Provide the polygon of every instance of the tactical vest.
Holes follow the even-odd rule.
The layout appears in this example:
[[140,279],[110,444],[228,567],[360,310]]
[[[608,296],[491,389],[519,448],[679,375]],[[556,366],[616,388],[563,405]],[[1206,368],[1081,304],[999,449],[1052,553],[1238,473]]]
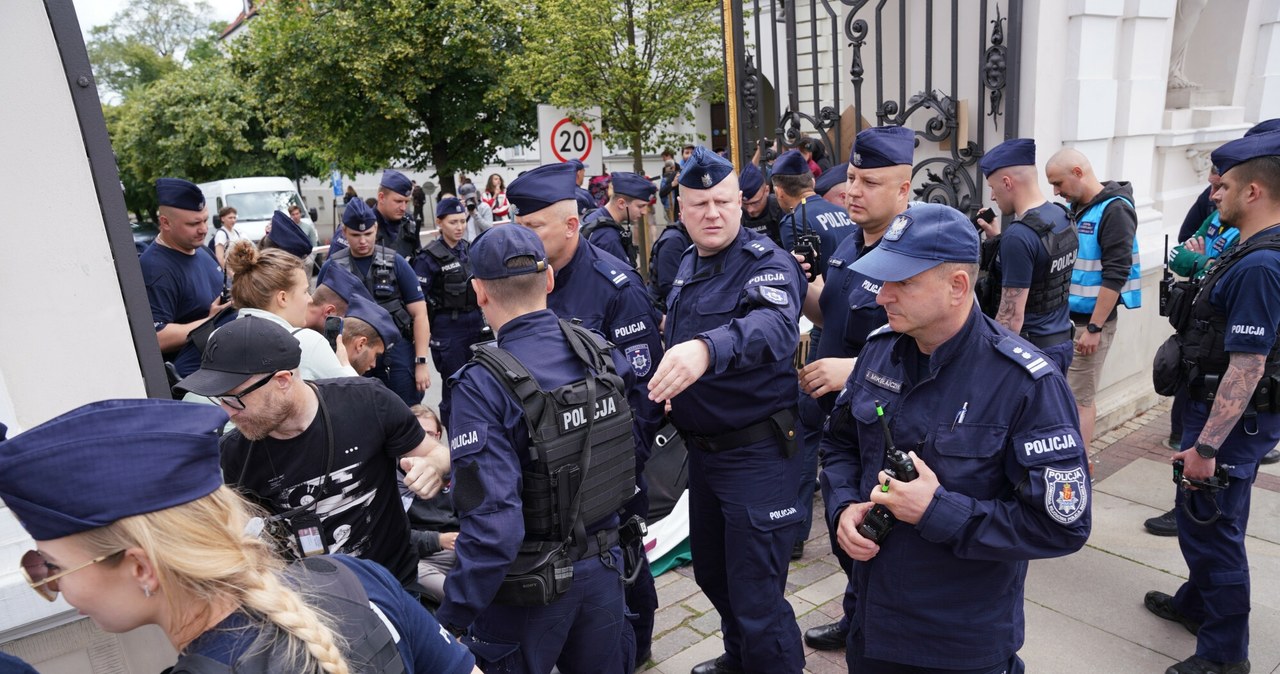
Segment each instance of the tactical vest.
[[489,370],[521,403],[530,439],[529,461],[523,472],[522,500],[525,538],[507,576],[528,572],[544,561],[549,550],[570,547],[572,561],[587,555],[585,526],[602,521],[619,510],[635,493],[635,448],[632,433],[633,415],[626,398],[624,383],[612,364],[611,349],[586,328],[560,319],[560,327],[571,349],[587,370],[585,378],[544,392],[526,367],[493,341],[473,345],[474,361]]
[[[1071,277],[1069,300],[1071,313],[1091,314],[1095,306],[1102,279],[1102,252],[1098,239],[1097,230],[1106,208],[1112,201],[1119,200],[1133,207],[1127,198],[1116,195],[1090,207],[1076,220],[1079,246],[1075,265]],[[1132,259],[1128,277],[1120,292],[1120,300],[1129,310],[1141,307],[1140,263],[1137,238],[1135,235],[1132,246]]]
[[1065,231],[1054,233],[1052,224],[1043,220],[1037,211],[1033,210],[1027,212],[1020,221],[1036,233],[1048,254],[1049,265],[1040,281],[1033,280],[1029,290],[1025,311],[1034,314],[1043,314],[1057,309],[1068,301],[1069,291],[1079,244],[1078,237],[1074,226],[1068,227]]
[[403,300],[395,270],[395,252],[381,245],[375,245],[369,273],[366,277],[358,270],[350,256],[350,247],[345,248],[331,255],[328,260],[350,272],[360,279],[379,305],[386,309],[393,319],[402,336],[412,344],[413,338],[413,320]]
[[[1221,375],[1225,373],[1229,363],[1230,355],[1225,349],[1225,337],[1228,328],[1226,312],[1215,308],[1209,300],[1212,291],[1225,272],[1251,252],[1258,250],[1280,250],[1280,231],[1263,236],[1258,236],[1242,244],[1238,243],[1218,258],[1217,262],[1200,281],[1189,312],[1179,312],[1182,325],[1173,325],[1182,337],[1182,359],[1191,369],[1188,378],[1194,380],[1205,375]],[[1280,373],[1280,339],[1266,356],[1263,378]]]
[[446,245],[442,240],[437,238],[427,245],[424,250],[436,261],[440,268],[440,275],[431,285],[427,298],[428,307],[433,321],[436,315],[441,312],[465,313],[478,310],[477,298],[469,279],[469,270]]
[[626,261],[630,263],[633,268],[638,268],[638,250],[633,241],[632,227],[620,224],[607,214],[583,225],[581,235],[590,241],[590,235],[601,226],[618,230],[627,257]]
[[[345,646],[344,653],[354,674],[402,674],[407,671],[390,628],[371,607],[367,593],[354,573],[341,563],[324,557],[310,557],[290,566],[286,572],[305,595],[307,603],[335,620],[335,634]],[[267,623],[232,668],[202,655],[184,654],[166,674],[263,674],[297,671],[296,662],[288,658],[288,640],[274,624]]]

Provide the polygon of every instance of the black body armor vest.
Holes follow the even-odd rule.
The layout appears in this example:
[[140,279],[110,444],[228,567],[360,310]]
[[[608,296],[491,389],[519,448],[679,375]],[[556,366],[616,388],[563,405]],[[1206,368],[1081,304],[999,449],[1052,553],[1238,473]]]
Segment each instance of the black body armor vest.
[[1033,280],[1028,295],[1025,311],[1029,313],[1042,314],[1057,309],[1068,301],[1070,283],[1079,243],[1075,225],[1055,234],[1052,224],[1041,219],[1036,211],[1029,211],[1020,221],[1036,233],[1048,254],[1049,266],[1040,282]]
[[589,240],[590,234],[600,227],[612,228],[618,231],[627,257],[625,261],[630,263],[633,268],[638,268],[638,250],[634,243],[631,227],[620,224],[609,216],[603,216],[582,226],[581,235]]
[[350,247],[345,248],[333,254],[329,259],[335,264],[349,271],[362,281],[377,303],[390,314],[402,336],[412,344],[413,338],[413,320],[407,309],[402,297],[395,271],[395,252],[381,245],[375,245],[369,273],[366,277],[358,270],[350,256]]
[[432,321],[438,312],[461,313],[475,311],[479,309],[474,289],[468,279],[470,271],[439,238],[426,245],[425,251],[436,261],[440,268],[440,275],[431,285],[427,299],[428,307]]

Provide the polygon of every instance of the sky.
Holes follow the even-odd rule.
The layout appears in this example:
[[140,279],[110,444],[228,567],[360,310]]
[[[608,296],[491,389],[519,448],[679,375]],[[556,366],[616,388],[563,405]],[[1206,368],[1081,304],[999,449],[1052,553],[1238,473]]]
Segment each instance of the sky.
[[[89,29],[95,26],[109,23],[113,16],[129,4],[131,0],[73,0],[82,32],[87,36]],[[216,20],[230,22],[238,15],[243,6],[243,0],[206,0],[212,8],[212,18]]]

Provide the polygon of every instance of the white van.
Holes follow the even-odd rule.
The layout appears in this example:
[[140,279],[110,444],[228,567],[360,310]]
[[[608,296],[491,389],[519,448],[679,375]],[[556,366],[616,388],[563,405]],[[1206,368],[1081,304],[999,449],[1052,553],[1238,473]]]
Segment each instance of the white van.
[[206,243],[211,241],[217,227],[217,212],[227,205],[237,210],[236,231],[255,242],[263,237],[275,211],[286,211],[291,204],[297,204],[302,210],[301,227],[311,240],[313,247],[317,242],[317,232],[303,201],[298,194],[294,183],[286,177],[248,177],[221,180],[198,185],[205,197],[210,220]]

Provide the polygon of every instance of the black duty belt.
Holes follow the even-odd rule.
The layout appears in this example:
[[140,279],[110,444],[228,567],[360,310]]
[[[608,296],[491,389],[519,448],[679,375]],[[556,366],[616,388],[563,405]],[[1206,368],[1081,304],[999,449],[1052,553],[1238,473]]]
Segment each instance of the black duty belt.
[[1074,337],[1074,326],[1065,331],[1048,335],[1035,336],[1024,334],[1020,335],[1022,338],[1038,348],[1046,348],[1054,346],[1064,342],[1071,341]]
[[737,430],[717,435],[700,435],[690,432],[680,431],[687,445],[712,454],[742,447],[771,438],[780,439],[779,433],[794,432],[797,413],[795,408],[786,408],[764,419]]
[[[1273,375],[1264,375],[1256,386],[1249,402],[1249,408],[1246,413],[1250,410],[1260,413],[1270,413],[1280,411],[1280,377]],[[1204,402],[1212,404],[1216,399],[1216,394],[1220,383],[1221,375],[1207,374],[1193,378],[1187,385],[1188,394],[1190,399],[1197,402]]]

